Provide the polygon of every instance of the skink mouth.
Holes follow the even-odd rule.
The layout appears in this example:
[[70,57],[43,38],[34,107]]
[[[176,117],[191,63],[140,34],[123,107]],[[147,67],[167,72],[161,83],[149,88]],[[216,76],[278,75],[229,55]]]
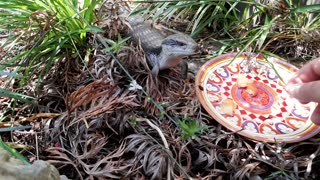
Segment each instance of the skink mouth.
[[194,52],[189,54],[192,55],[196,55],[201,53],[198,51]]
[[193,56],[194,54],[198,54],[202,51],[201,50],[200,46],[196,46],[194,49],[194,51]]
[[190,47],[186,49],[177,49],[174,51],[170,51],[170,55],[173,56],[187,56],[199,54],[201,53],[200,48],[197,46],[193,47]]

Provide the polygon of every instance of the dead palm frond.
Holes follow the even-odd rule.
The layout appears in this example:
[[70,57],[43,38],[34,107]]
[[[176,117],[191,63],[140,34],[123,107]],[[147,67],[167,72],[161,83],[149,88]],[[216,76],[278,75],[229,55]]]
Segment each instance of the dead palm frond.
[[142,166],[143,170],[144,173],[151,179],[161,179],[167,176],[165,176],[167,172],[167,167],[172,163],[167,153],[162,147],[149,137],[145,135],[136,134],[132,134],[126,138],[128,141],[127,145],[126,150],[127,153],[131,152],[135,154],[132,158],[133,162],[136,168],[137,167]]

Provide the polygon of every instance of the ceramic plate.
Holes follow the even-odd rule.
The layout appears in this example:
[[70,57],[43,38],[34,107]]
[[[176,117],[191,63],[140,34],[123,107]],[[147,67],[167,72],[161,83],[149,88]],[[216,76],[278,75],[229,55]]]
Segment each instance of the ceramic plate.
[[273,57],[264,57],[260,55],[244,53],[235,58],[236,53],[219,56],[213,59],[204,64],[200,69],[196,77],[197,96],[201,104],[214,119],[227,128],[242,135],[255,140],[266,142],[286,142],[288,143],[301,141],[309,138],[315,135],[320,131],[320,127],[312,123],[309,118],[317,103],[300,104],[297,100],[290,97],[284,89],[285,84],[293,75],[297,70],[297,68]]

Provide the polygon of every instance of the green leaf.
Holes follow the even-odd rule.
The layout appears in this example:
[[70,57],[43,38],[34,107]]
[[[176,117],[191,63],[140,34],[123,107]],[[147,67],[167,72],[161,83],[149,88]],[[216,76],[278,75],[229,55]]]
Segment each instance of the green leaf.
[[143,8],[139,9],[135,11],[131,12],[129,16],[134,16],[140,14],[148,9],[146,8]]
[[310,5],[300,6],[296,8],[294,8],[289,12],[292,13],[294,14],[295,13],[307,12],[311,12],[320,11],[320,5],[318,4],[316,5]]
[[28,96],[18,93],[13,92],[2,88],[0,88],[0,97],[2,96],[11,98],[22,101],[23,102],[30,104],[36,105],[32,100],[35,98]]
[[105,31],[97,26],[90,25],[88,26],[87,26],[86,30],[94,33],[104,33]]
[[270,29],[272,26],[272,25],[276,19],[278,19],[279,16],[277,16],[270,21],[269,17],[267,15],[265,19],[265,24],[263,28],[263,31],[260,36],[258,49],[260,50],[262,47],[266,39],[268,34],[269,34],[270,30]]
[[20,160],[26,165],[30,165],[29,161],[26,158],[13,148],[10,147],[10,146],[3,142],[1,136],[0,139],[0,147],[1,147],[10,153],[11,155]]
[[266,16],[265,21],[265,25],[263,29],[263,32],[262,32],[258,42],[259,42],[258,49],[260,50],[262,47],[267,37],[267,36],[269,33],[271,25],[270,20],[268,16]]

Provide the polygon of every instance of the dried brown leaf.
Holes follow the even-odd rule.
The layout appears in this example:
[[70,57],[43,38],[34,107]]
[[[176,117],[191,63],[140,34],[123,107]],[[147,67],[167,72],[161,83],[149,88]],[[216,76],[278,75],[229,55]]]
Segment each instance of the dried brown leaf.
[[133,158],[133,162],[137,168],[141,165],[142,165],[144,173],[151,179],[162,179],[167,172],[167,168],[170,162],[171,165],[171,161],[169,159],[168,155],[159,144],[155,142],[149,137],[145,135],[135,134],[133,134],[125,138],[130,141],[127,143],[126,152],[132,152],[135,154],[135,158]]

